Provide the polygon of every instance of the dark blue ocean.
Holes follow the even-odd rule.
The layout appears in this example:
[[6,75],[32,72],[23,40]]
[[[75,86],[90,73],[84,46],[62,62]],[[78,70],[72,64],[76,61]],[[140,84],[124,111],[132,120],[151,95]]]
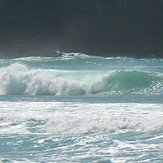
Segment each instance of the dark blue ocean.
[[77,53],[66,53],[58,57],[30,57],[11,59],[0,59],[0,162],[7,163],[39,163],[69,162],[100,163],[120,163],[127,162],[132,163],[141,162],[146,163],[150,162],[155,163],[163,163],[163,59],[142,59],[122,57],[108,57],[108,58],[93,56]]

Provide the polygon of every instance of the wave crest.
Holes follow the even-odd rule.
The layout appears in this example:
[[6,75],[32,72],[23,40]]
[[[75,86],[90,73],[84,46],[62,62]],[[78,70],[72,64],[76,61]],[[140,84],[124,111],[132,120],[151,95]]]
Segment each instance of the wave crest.
[[30,69],[25,65],[16,63],[4,68],[0,68],[0,95],[56,95],[60,96],[67,95],[90,95],[95,94],[106,95],[114,95],[126,93],[141,94],[160,94],[163,90],[163,79],[162,74],[148,72],[142,71],[116,71],[112,72],[104,71],[65,71],[50,69]]

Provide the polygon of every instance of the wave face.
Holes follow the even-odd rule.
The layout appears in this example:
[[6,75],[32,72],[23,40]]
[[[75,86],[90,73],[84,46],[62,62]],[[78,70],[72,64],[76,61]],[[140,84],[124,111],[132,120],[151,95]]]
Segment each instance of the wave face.
[[161,95],[163,91],[163,81],[162,66],[163,60],[159,59],[141,59],[125,58],[110,58],[92,57],[81,54],[72,53],[70,54],[66,54],[61,57],[52,58],[50,57],[35,57],[21,58],[9,60],[1,60],[0,77],[0,95],[48,95],[63,96],[86,95],[93,96],[98,95],[102,96],[123,95]]

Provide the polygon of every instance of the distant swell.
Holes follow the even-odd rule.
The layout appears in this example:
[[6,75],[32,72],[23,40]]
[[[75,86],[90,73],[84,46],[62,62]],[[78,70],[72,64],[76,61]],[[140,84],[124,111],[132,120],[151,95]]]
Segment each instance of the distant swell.
[[106,71],[96,71],[98,70],[90,71],[66,71],[50,69],[30,69],[25,65],[16,63],[6,67],[0,68],[0,95],[54,95],[58,96],[75,95],[117,95],[126,93],[137,94],[148,94],[146,95],[153,94],[161,94],[163,91],[163,78],[162,74],[152,72],[140,71],[136,71],[134,70],[130,71],[126,70],[122,71],[114,71],[110,72],[105,70]]

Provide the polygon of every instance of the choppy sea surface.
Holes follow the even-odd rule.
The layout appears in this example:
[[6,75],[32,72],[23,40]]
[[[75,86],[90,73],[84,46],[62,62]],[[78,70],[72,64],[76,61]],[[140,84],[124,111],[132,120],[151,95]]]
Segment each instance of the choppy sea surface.
[[30,162],[34,163],[41,162],[46,162],[50,163],[59,162],[91,162],[98,163],[111,162],[116,163],[129,162],[133,163],[138,162],[142,162],[163,163],[163,59],[141,59],[122,57],[112,57],[106,58],[76,53],[66,53],[59,57],[30,57],[11,59],[0,59],[0,162],[23,163]]

